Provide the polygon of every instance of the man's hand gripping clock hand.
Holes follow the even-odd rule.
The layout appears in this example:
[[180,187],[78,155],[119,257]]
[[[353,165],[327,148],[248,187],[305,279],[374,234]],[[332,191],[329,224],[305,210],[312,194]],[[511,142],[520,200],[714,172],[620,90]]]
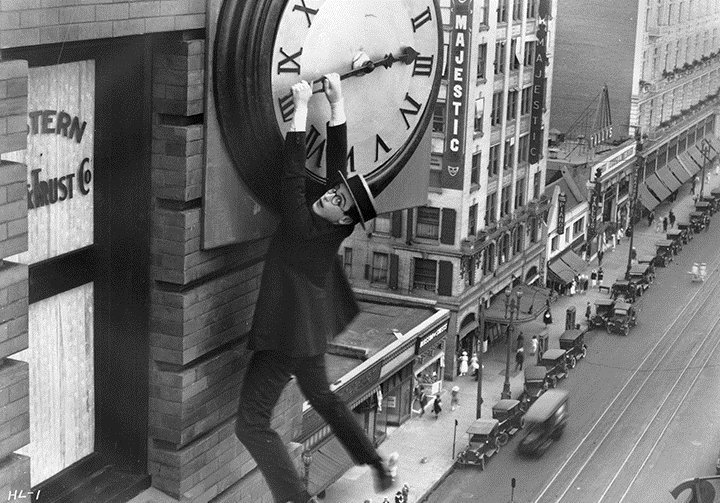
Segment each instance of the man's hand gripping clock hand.
[[331,115],[329,123],[330,126],[337,126],[346,122],[346,118],[344,110],[344,101],[342,91],[341,79],[338,73],[330,73],[325,75],[322,80],[323,87],[323,91],[330,105],[331,111]]
[[291,87],[292,96],[294,108],[294,113],[291,131],[300,132],[304,130],[305,132],[308,112],[308,104],[309,100],[312,96],[312,89],[308,81],[302,80]]

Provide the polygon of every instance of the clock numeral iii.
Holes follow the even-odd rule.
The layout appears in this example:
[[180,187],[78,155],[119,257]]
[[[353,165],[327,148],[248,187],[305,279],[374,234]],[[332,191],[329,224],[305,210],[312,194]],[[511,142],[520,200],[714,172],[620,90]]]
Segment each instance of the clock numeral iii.
[[413,69],[412,76],[416,76],[417,75],[429,77],[431,74],[433,65],[434,55],[430,56],[422,56],[418,55],[415,60]]
[[386,154],[390,152],[391,148],[387,146],[387,145],[380,136],[381,135],[376,134],[376,151],[375,162],[377,162],[379,158],[379,148],[382,148]]
[[299,75],[301,72],[301,67],[299,63],[295,61],[302,53],[302,48],[297,52],[293,54],[289,55],[281,48],[280,49],[281,54],[286,57],[278,62],[278,66],[277,73],[295,73]]
[[294,113],[294,104],[292,98],[292,92],[291,92],[277,99],[279,104],[283,122],[287,122],[290,121]]
[[311,16],[317,15],[318,9],[311,9],[306,6],[305,0],[300,0],[300,4],[293,5],[293,11],[300,11],[304,13],[308,24],[308,29],[312,25]]
[[413,32],[416,32],[419,28],[432,19],[430,8],[429,5],[424,11],[416,17],[412,18]]
[[399,110],[402,115],[404,120],[406,124],[406,129],[410,129],[410,124],[408,120],[408,115],[418,115],[422,105],[416,101],[411,97],[407,92],[404,99],[409,102],[413,109],[407,108],[400,108]]
[[309,159],[319,152],[316,165],[318,168],[321,164],[326,140],[322,139],[316,146],[316,142],[321,138],[320,132],[313,126],[311,126],[310,130],[307,134],[306,139],[306,159]]

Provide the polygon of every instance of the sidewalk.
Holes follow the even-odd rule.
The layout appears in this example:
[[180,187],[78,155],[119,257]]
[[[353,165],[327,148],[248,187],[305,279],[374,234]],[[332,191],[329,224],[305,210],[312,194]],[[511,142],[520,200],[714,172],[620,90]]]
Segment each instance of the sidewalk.
[[[477,383],[472,376],[463,376],[444,383],[442,394],[443,411],[436,420],[429,404],[423,418],[416,414],[401,426],[390,431],[387,438],[379,447],[384,456],[394,451],[401,453],[398,476],[400,486],[406,483],[410,488],[409,502],[421,502],[451,472],[453,465],[453,440],[455,432],[455,455],[466,443],[466,430],[475,418]],[[384,496],[392,503],[398,487],[383,494],[374,494],[372,475],[368,466],[352,467],[327,490],[323,503],[363,503],[367,500],[377,503],[382,503]],[[505,345],[495,344],[484,356],[482,417],[491,417],[492,406],[499,400],[503,388],[505,372]],[[551,306],[554,323],[548,326],[550,349],[559,347],[558,339],[564,330],[566,308],[575,305],[577,322],[584,325],[586,304],[600,298],[607,298],[608,294],[591,288],[586,294],[559,297]],[[629,238],[623,238],[614,251],[611,246],[606,249],[603,261],[604,285],[610,286],[616,279],[624,277],[628,259]],[[681,187],[677,200],[673,203],[663,202],[653,211],[660,220],[672,209],[679,222],[688,220],[688,214],[694,210],[693,196],[689,192],[689,183]],[[646,218],[636,223],[634,245],[639,255],[655,255],[655,241],[665,238],[665,234],[648,227]],[[128,503],[172,503],[176,501],[151,487]],[[522,329],[525,336],[526,363],[530,363],[529,348],[531,335],[545,329],[544,324],[539,320],[515,327],[515,334]],[[523,371],[514,372],[514,350],[511,359],[511,392],[513,397],[519,396],[523,387]],[[460,386],[460,408],[450,411],[450,388]],[[705,194],[709,194],[711,189],[720,186],[720,177],[710,174],[710,183],[705,183]],[[588,263],[585,273],[589,275],[593,268],[597,269],[597,258]],[[496,456],[508,455],[501,449]],[[593,332],[589,332],[588,340],[592,340]],[[662,276],[662,268],[656,272]]]

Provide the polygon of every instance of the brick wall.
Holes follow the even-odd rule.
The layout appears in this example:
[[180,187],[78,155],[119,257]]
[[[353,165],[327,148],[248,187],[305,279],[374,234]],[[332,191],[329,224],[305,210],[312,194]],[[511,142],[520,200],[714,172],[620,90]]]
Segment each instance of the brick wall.
[[[29,368],[27,363],[12,359],[11,355],[28,347],[28,266],[1,260],[7,257],[27,250],[27,210],[26,190],[27,170],[25,165],[6,161],[0,161],[0,495],[27,493],[30,489],[30,458],[12,452],[29,443]],[[0,154],[26,149],[27,90],[28,68],[25,61],[0,61]]]
[[[194,502],[209,501],[243,503],[272,501],[269,491],[254,462],[234,436],[234,418],[242,377],[249,355],[244,346],[244,337],[250,326],[268,240],[207,251],[201,250],[201,224],[203,149],[204,65],[205,41],[179,39],[156,50],[153,63],[153,102],[154,112],[152,173],[154,201],[151,236],[153,284],[150,311],[150,432],[149,467],[154,486],[175,498]],[[301,398],[297,386],[291,384],[285,391],[275,411],[273,424],[287,443],[301,428]],[[299,465],[301,447],[292,443],[291,449]]]
[[110,0],[3,0],[0,4],[0,49],[14,47],[116,37],[201,28],[205,28],[205,12],[206,0],[130,0],[126,1]]

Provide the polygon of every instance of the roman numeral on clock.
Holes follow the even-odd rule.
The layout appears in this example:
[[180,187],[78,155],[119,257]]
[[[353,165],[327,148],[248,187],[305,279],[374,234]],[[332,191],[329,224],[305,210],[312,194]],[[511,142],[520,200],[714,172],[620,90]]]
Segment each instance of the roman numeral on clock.
[[406,124],[406,129],[410,129],[410,124],[408,120],[408,115],[414,115],[412,116],[418,115],[421,108],[421,104],[417,102],[411,97],[407,92],[405,96],[405,101],[409,102],[412,108],[400,108],[400,113],[401,113]]
[[282,116],[283,122],[287,122],[290,121],[294,113],[294,104],[292,98],[292,92],[290,92],[284,96],[278,98],[278,102],[280,107],[280,111]]
[[416,76],[417,75],[429,77],[431,74],[433,65],[434,55],[430,56],[422,56],[418,55],[415,60],[413,69],[412,76]]
[[309,131],[306,136],[306,159],[309,159],[319,152],[315,166],[320,167],[324,151],[326,140],[324,139],[318,142],[321,137],[320,132],[313,126],[311,126]]
[[387,146],[387,145],[380,136],[381,135],[376,134],[376,151],[375,162],[377,162],[379,158],[379,150],[381,147],[386,154],[390,152],[391,148]]
[[296,11],[300,11],[304,13],[308,24],[308,29],[312,25],[311,16],[317,15],[318,9],[311,9],[306,6],[305,0],[300,0],[300,4],[296,4],[293,8],[293,12]]
[[299,75],[301,72],[301,66],[296,60],[302,53],[302,48],[297,52],[293,54],[289,55],[281,47],[280,49],[281,54],[286,57],[279,61],[277,73],[295,73]]
[[416,17],[412,18],[413,32],[416,32],[419,28],[432,19],[430,8],[429,5],[424,11]]

